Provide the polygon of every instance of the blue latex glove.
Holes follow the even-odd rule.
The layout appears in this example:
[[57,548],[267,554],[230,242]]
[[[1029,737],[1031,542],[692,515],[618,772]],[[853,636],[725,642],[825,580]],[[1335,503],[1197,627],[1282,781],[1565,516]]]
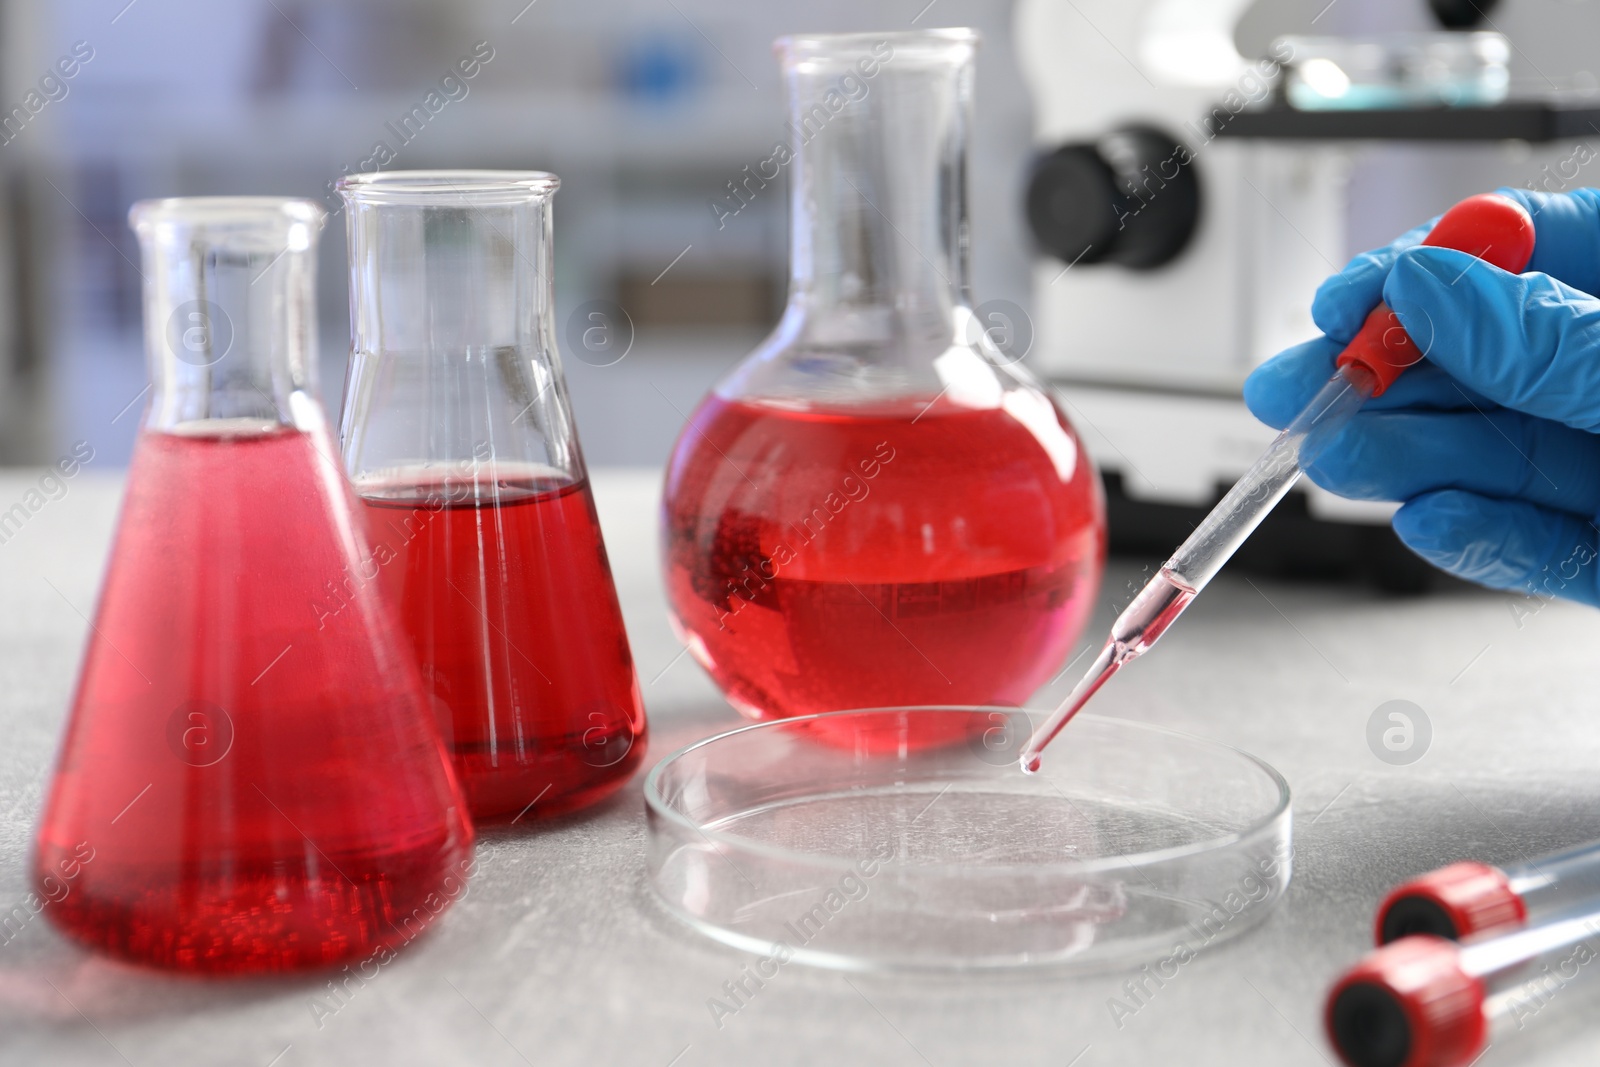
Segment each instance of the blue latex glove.
[[1600,527],[1600,309],[1600,236],[1600,192],[1591,188],[1558,195],[1503,188],[1500,193],[1526,206],[1536,223],[1535,251],[1527,273],[1515,276],[1453,249],[1416,247],[1432,224],[1416,228],[1383,249],[1363,254],[1318,288],[1312,317],[1325,336],[1287,350],[1258,368],[1244,384],[1244,400],[1258,419],[1281,429],[1334,372],[1334,359],[1381,298],[1428,356],[1366,407],[1306,472],[1316,484],[1349,498],[1404,502],[1392,521],[1399,538],[1428,562],[1483,585],[1600,604]]

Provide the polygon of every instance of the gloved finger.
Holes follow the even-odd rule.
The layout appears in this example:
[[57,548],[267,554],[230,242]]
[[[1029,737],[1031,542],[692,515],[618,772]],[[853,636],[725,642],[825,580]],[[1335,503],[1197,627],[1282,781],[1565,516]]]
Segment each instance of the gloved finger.
[[[1318,338],[1286,350],[1256,368],[1243,384],[1243,397],[1248,408],[1261,421],[1280,430],[1297,415],[1334,373],[1336,356],[1345,347],[1326,338]],[[1474,390],[1462,386],[1426,360],[1406,370],[1383,394],[1368,401],[1362,411],[1406,409],[1433,411],[1491,410],[1498,406]]]
[[1503,406],[1591,431],[1600,430],[1600,301],[1545,274],[1513,275],[1456,250],[1424,247],[1405,252],[1396,263],[1385,286],[1385,299],[1428,360],[1457,380]]
[[1600,585],[1596,555],[1600,535],[1591,519],[1521,501],[1503,500],[1454,489],[1422,495],[1399,508],[1391,522],[1402,542],[1433,565],[1468,580],[1496,589],[1516,590],[1544,598],[1559,596],[1600,607]]
[[1319,486],[1351,499],[1405,501],[1429,492],[1453,488],[1504,499],[1521,499],[1539,505],[1580,514],[1600,514],[1600,437],[1504,408],[1482,413],[1363,412],[1307,466],[1307,476]]
[[1334,361],[1342,347],[1323,336],[1285,350],[1257,367],[1245,380],[1242,391],[1245,404],[1257,419],[1276,429],[1282,429],[1291,421],[1334,372]]
[[[1535,222],[1535,249],[1527,270],[1548,274],[1584,292],[1600,294],[1600,191],[1584,188],[1566,194],[1505,187],[1496,191],[1524,207]],[[1381,299],[1388,272],[1402,252],[1421,243],[1438,218],[1410,230],[1385,247],[1357,255],[1342,271],[1328,279],[1319,287],[1312,305],[1313,319],[1319,329],[1336,340],[1347,343]]]
[[1371,310],[1381,301],[1385,281],[1400,252],[1419,244],[1437,221],[1436,217],[1428,222],[1409,230],[1387,246],[1357,255],[1338,273],[1329,277],[1319,286],[1312,303],[1312,317],[1317,327],[1326,335],[1342,345],[1353,339]]
[[1526,271],[1547,274],[1583,292],[1600,295],[1600,190],[1585,188],[1566,193],[1553,193],[1506,187],[1496,192],[1522,205],[1535,221],[1535,249]]

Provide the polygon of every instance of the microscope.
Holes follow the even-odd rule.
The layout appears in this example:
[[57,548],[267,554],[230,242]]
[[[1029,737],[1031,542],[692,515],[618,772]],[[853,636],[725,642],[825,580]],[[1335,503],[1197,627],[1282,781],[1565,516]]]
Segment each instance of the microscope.
[[[1600,95],[1564,39],[1594,36],[1596,15],[1568,5],[1558,18],[1534,0],[1444,0],[1406,5],[1348,0],[1324,7],[1271,0],[1022,0],[1016,12],[1016,45],[1036,103],[1036,157],[1023,201],[1037,251],[1034,272],[1034,366],[1051,381],[1105,477],[1113,549],[1158,552],[1180,540],[1270,441],[1274,432],[1253,420],[1238,395],[1251,369],[1280,350],[1316,335],[1309,308],[1318,285],[1363,248],[1379,245],[1466,195],[1508,184],[1545,188],[1560,165],[1600,136]],[[1376,107],[1293,107],[1284,89],[1299,59],[1305,81],[1320,71],[1305,60],[1307,44],[1349,33],[1367,40],[1453,40],[1442,31],[1485,38],[1512,57],[1499,99],[1407,102]],[[1363,576],[1390,590],[1417,591],[1433,582],[1432,570],[1402,547],[1386,526],[1395,505],[1344,500],[1304,481],[1238,557],[1246,567]]]

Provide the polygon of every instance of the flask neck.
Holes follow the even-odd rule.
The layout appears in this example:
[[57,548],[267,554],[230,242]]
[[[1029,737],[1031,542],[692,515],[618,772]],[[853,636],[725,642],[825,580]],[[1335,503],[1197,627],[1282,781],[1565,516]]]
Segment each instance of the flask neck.
[[831,346],[862,344],[890,352],[926,348],[915,340],[932,342],[934,355],[952,340],[957,309],[970,305],[966,184],[976,34],[969,31],[945,30],[906,34],[856,34],[785,38],[778,45],[786,81],[792,156],[791,283],[787,319],[813,342]]
[[351,272],[352,344],[357,351],[410,360],[441,360],[506,349],[543,351],[552,332],[550,187],[513,195],[482,192],[444,179],[407,194],[397,191],[397,182],[347,180],[340,188],[346,199]]
[[144,426],[149,430],[197,434],[259,432],[276,427],[321,428],[324,422],[316,400],[315,248],[326,213],[312,201],[279,198],[207,197],[143,201],[132,208],[129,222],[140,239],[143,266],[146,354],[153,388]]
[[582,475],[555,339],[553,319],[551,198],[560,183],[542,172],[437,171],[356,175],[338,184],[346,205],[352,311],[352,356],[340,427],[347,470],[363,495],[407,497],[467,484],[474,495],[496,483],[540,484],[575,480]]

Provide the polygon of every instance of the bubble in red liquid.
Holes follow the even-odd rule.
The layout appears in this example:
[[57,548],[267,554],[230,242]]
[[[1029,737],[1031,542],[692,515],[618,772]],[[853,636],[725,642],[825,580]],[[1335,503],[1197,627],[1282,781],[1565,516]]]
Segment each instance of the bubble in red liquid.
[[197,437],[148,432],[138,443],[117,535],[37,845],[35,875],[48,919],[78,941],[125,958],[180,970],[237,973],[287,971],[379,956],[411,941],[464,891],[473,835],[413,666],[389,615],[362,581],[351,499],[326,436],[288,430],[247,436]]
[[[646,725],[638,682],[588,483],[529,478],[488,486],[452,485],[434,493],[413,485],[409,500],[377,495],[364,487],[369,534],[380,557],[379,581],[397,612],[433,696],[443,735],[475,819],[528,821],[587,806],[620,789],[641,762],[646,748]],[[492,491],[493,502],[476,502]]]
[[[1045,396],[1020,391],[1004,406],[978,410],[923,398],[871,409],[811,407],[797,409],[707,397],[681,437],[669,467],[664,510],[666,577],[670,602],[691,649],[740,711],[757,720],[854,708],[917,705],[1021,705],[1056,671],[1087,620],[1103,566],[1105,527],[1098,477],[1071,428]],[[893,730],[875,740],[856,725],[823,724],[816,731],[846,730],[837,743],[887,751],[908,742]],[[970,725],[957,716],[944,726],[929,720],[911,744],[969,741]]]

